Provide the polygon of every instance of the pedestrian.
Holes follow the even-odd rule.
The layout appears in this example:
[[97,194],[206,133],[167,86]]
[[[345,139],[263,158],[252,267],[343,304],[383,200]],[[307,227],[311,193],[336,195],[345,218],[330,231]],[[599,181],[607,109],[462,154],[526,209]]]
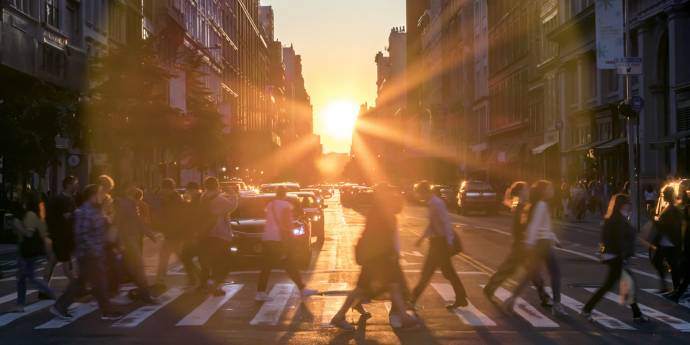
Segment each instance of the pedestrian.
[[107,275],[105,270],[106,266],[106,247],[108,240],[108,222],[102,210],[101,205],[104,195],[99,185],[87,185],[82,194],[84,203],[74,212],[75,256],[78,264],[79,272],[77,279],[70,281],[66,289],[49,311],[61,319],[72,319],[68,310],[82,286],[87,283],[91,286],[91,290],[98,303],[102,320],[116,320],[122,317],[122,314],[114,310],[108,297]]
[[[493,301],[493,297],[496,289],[517,272],[518,269],[526,264],[528,252],[524,242],[525,238],[526,224],[523,219],[523,213],[526,205],[529,200],[529,187],[527,183],[522,181],[518,181],[512,184],[510,188],[506,190],[504,201],[505,205],[511,208],[512,212],[512,227],[513,241],[510,252],[496,271],[490,278],[483,290],[486,297]],[[544,287],[544,283],[539,271],[530,278],[537,291],[543,307],[551,307],[551,299]]]
[[138,288],[129,296],[136,296],[136,298],[146,304],[157,304],[157,302],[151,295],[149,289],[149,285],[145,274],[143,256],[143,241],[144,235],[155,242],[156,240],[155,235],[147,223],[146,219],[147,207],[143,201],[143,191],[133,186],[131,186],[126,189],[124,198],[119,198],[116,204],[117,210],[116,212],[115,223],[119,231],[119,235],[123,250],[123,257],[127,273]]
[[272,299],[266,292],[270,273],[274,266],[281,264],[284,266],[285,271],[298,288],[302,297],[308,297],[317,293],[315,290],[307,289],[296,266],[293,256],[287,243],[289,235],[292,231],[294,222],[293,217],[294,208],[292,204],[287,200],[286,195],[287,191],[285,187],[279,186],[276,191],[275,199],[268,203],[265,208],[266,216],[266,222],[262,238],[262,249],[263,255],[260,274],[258,279],[257,292],[255,299],[261,302],[271,301]]
[[673,286],[673,290],[678,289],[680,284],[680,256],[682,249],[682,229],[683,215],[675,203],[676,196],[673,187],[667,187],[662,192],[664,200],[667,204],[660,214],[657,221],[655,221],[656,232],[651,242],[653,253],[652,262],[658,273],[660,280],[660,293],[669,293],[665,278],[666,276],[667,267],[670,268]]
[[199,259],[201,250],[200,237],[200,220],[204,215],[201,209],[201,199],[202,193],[197,182],[189,182],[186,187],[185,198],[186,202],[183,210],[184,216],[184,234],[181,238],[180,260],[187,271],[187,288],[190,289],[199,286],[200,278],[200,269],[194,262],[194,258]]
[[39,291],[48,299],[55,299],[55,294],[44,281],[35,278],[35,268],[38,258],[50,252],[48,241],[48,235],[45,223],[41,220],[39,215],[40,195],[36,192],[31,191],[26,194],[21,219],[15,219],[14,226],[17,237],[18,248],[17,269],[17,306],[10,311],[23,313],[26,302],[27,282],[31,283],[37,287]]
[[680,299],[685,293],[690,285],[690,190],[686,190],[682,196],[682,207],[683,218],[686,225],[686,228],[683,240],[683,260],[682,265],[683,273],[683,277],[679,286],[673,293],[668,295],[668,298],[677,303],[678,303]]
[[453,250],[456,235],[450,220],[446,206],[442,199],[431,190],[431,185],[425,181],[417,185],[417,193],[428,203],[429,224],[424,233],[417,241],[415,245],[419,246],[425,239],[429,239],[429,249],[422,270],[420,278],[418,283],[412,292],[412,299],[411,303],[415,305],[422,293],[429,283],[436,270],[440,269],[443,275],[451,284],[455,293],[455,302],[446,308],[452,309],[460,307],[464,307],[468,305],[467,297],[465,289],[454,268],[452,262]]
[[[633,275],[628,266],[630,258],[634,256],[637,236],[636,231],[630,222],[632,207],[629,196],[624,194],[616,194],[610,199],[601,235],[602,262],[608,266],[608,272],[603,284],[592,296],[582,309],[582,315],[592,321],[592,311],[608,291],[612,289],[625,273],[632,279]],[[634,321],[639,322],[649,321],[643,315],[636,301],[636,294],[633,288],[631,306]]]
[[[564,181],[560,187],[561,191],[560,195],[561,197],[562,217],[564,219],[568,217],[571,213],[569,209],[572,200],[571,195],[571,189],[568,183]],[[525,186],[527,190],[528,193],[528,186]]]
[[561,277],[559,265],[552,247],[558,244],[558,240],[554,232],[549,207],[549,200],[554,196],[553,185],[548,181],[542,180],[533,184],[530,190],[530,201],[524,212],[527,218],[527,229],[526,244],[530,253],[527,265],[527,274],[519,281],[513,293],[504,303],[503,307],[507,312],[512,313],[516,299],[526,287],[528,280],[536,274],[545,264],[551,280],[551,286],[553,297],[552,314],[559,316],[568,315],[560,302],[561,298],[560,289]]
[[[200,200],[200,206],[203,214],[200,219],[200,256],[201,270],[199,274],[200,289],[207,289],[212,295],[223,295],[222,286],[229,271],[228,262],[228,252],[232,238],[232,231],[225,218],[238,207],[238,195],[233,193],[229,195],[221,193],[218,179],[214,177],[208,177],[204,182],[205,191]],[[209,286],[209,278],[212,282]]]
[[[48,204],[46,212],[46,222],[51,241],[51,246],[53,254],[55,255],[51,256],[45,269],[44,280],[49,286],[56,264],[61,263],[62,269],[65,276],[70,280],[75,279],[74,267],[72,261],[72,256],[74,248],[73,220],[76,203],[75,196],[78,190],[78,180],[74,175],[69,175],[63,179],[62,184],[63,189],[61,193],[55,196]],[[38,298],[45,297],[41,293]]]
[[[170,178],[166,178],[161,181],[160,188],[157,197],[159,203],[157,208],[153,215],[154,219],[154,226],[157,231],[163,234],[164,238],[159,254],[158,266],[156,278],[156,285],[162,288],[166,286],[165,281],[167,274],[170,257],[174,252],[179,257],[182,232],[184,227],[182,213],[184,209],[183,199],[176,190],[176,182]],[[186,272],[190,271],[185,268]]]
[[113,178],[105,174],[98,177],[99,192],[101,196],[100,208],[106,221],[106,234],[105,257],[105,270],[107,277],[106,283],[108,287],[108,293],[110,297],[116,297],[118,293],[121,280],[122,270],[122,255],[119,249],[118,236],[118,231],[115,224],[116,210],[115,199],[112,194],[115,187],[115,182]]
[[654,210],[657,202],[658,196],[656,192],[654,187],[650,184],[645,187],[644,194],[645,204],[647,215],[650,220],[653,219],[654,214]]
[[[341,307],[329,323],[334,326],[347,331],[354,331],[355,327],[346,321],[346,315],[350,308],[359,306],[361,302],[375,298],[385,292],[389,293],[391,301],[391,310],[395,313],[400,323],[398,329],[413,329],[419,327],[419,322],[412,316],[407,314],[402,284],[402,276],[399,261],[399,238],[396,215],[402,210],[402,199],[386,186],[378,186],[374,193],[373,205],[367,212],[365,227],[355,249],[355,257],[357,262],[362,268],[355,289],[349,294]],[[357,309],[365,319],[371,316],[361,309]]]

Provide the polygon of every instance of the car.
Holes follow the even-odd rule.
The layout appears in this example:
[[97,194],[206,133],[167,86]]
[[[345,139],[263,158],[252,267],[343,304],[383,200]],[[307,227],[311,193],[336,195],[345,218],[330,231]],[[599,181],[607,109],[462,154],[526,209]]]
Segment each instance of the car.
[[313,192],[305,191],[301,191],[299,192],[292,192],[287,195],[293,195],[299,198],[301,203],[301,206],[306,216],[311,218],[313,234],[317,237],[319,241],[323,241],[325,238],[325,219],[324,210],[328,206],[321,203]]
[[663,191],[667,188],[671,187],[674,191],[675,205],[679,207],[682,207],[683,200],[682,199],[683,194],[687,195],[688,198],[690,198],[690,179],[680,179],[665,184],[661,189],[659,193],[659,197],[657,201],[656,207],[654,211],[654,218],[657,222],[661,213],[669,204],[663,197]]
[[455,188],[451,186],[447,185],[432,185],[432,192],[439,196],[446,204],[448,207],[456,205],[457,192]]
[[279,187],[283,187],[285,188],[287,192],[297,192],[301,189],[300,184],[291,182],[281,182],[283,183],[278,183],[262,184],[260,187],[260,193],[275,193]]
[[[275,199],[275,194],[265,193],[250,195],[240,195],[237,209],[229,214],[227,218],[233,234],[230,251],[235,257],[254,257],[262,255],[263,248],[261,243],[266,221],[266,207],[268,203]],[[287,199],[293,206],[293,228],[289,238],[286,242],[296,264],[303,269],[310,266],[312,254],[311,238],[312,234],[312,221],[304,212],[299,198],[294,195],[288,195]]]
[[247,192],[251,190],[242,179],[234,179],[226,180],[219,183],[222,191],[228,193],[234,188],[241,193],[242,192]]
[[322,207],[325,203],[325,198],[322,193],[322,190],[318,188],[303,188],[299,191],[302,192],[310,192],[314,194],[316,199],[316,202]]
[[489,214],[494,214],[498,211],[500,204],[497,194],[493,187],[487,182],[476,180],[467,180],[461,182],[457,196],[457,200],[456,207],[458,214],[466,214],[470,211],[483,211]]
[[373,205],[374,201],[374,189],[370,187],[364,186],[356,186],[352,188],[351,204],[352,208],[360,209],[369,207]]

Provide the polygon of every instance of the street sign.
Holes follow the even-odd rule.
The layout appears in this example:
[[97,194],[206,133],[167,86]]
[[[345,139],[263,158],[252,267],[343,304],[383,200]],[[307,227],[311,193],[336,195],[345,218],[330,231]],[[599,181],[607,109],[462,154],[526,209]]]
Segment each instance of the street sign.
[[638,96],[633,96],[630,100],[630,105],[631,109],[637,112],[639,112],[643,109],[644,105],[644,100],[642,97]]
[[617,75],[642,75],[642,58],[636,57],[627,57],[618,60],[617,65]]

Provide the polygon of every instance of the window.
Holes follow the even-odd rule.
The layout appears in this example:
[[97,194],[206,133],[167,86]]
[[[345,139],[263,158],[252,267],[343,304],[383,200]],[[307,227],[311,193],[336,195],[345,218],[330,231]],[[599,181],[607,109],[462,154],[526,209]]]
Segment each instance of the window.
[[60,50],[53,47],[49,45],[43,45],[43,54],[42,67],[44,71],[51,75],[55,77],[61,78],[64,76],[65,62],[65,58],[64,53]]
[[124,43],[126,39],[126,20],[125,13],[122,7],[116,4],[113,4],[110,9],[109,14],[109,32],[110,36],[113,40],[117,42]]
[[45,4],[44,11],[45,15],[44,22],[50,25],[55,28],[60,28],[60,24],[59,9],[58,5],[57,0],[45,0]]
[[81,32],[81,24],[79,16],[78,3],[70,2],[69,3],[66,8],[65,25],[70,38],[70,43],[73,45],[80,45],[79,37]]
[[35,9],[36,11],[35,5],[36,1],[34,0],[10,0],[10,4],[20,11],[30,16],[36,16],[35,13]]

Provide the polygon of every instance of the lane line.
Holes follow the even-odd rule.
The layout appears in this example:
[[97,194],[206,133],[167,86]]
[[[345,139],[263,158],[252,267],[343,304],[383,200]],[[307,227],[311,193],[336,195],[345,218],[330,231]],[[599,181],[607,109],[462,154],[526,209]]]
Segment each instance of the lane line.
[[56,317],[47,322],[36,327],[33,329],[53,329],[62,328],[76,321],[82,317],[91,313],[98,310],[98,304],[94,301],[95,302],[83,303],[74,303],[70,309],[70,313],[73,317],[68,320],[66,320]]
[[42,300],[35,303],[26,306],[24,312],[20,313],[7,313],[0,316],[0,327],[4,326],[16,320],[31,314],[38,311],[42,310],[54,304],[54,301],[50,300]]
[[221,296],[213,296],[209,297],[201,304],[176,324],[176,326],[203,326],[210,318],[213,315],[238,292],[241,290],[244,285],[240,284],[229,284],[222,287],[225,295]]
[[[517,298],[514,311],[526,321],[528,322],[533,326],[539,328],[556,328],[560,327],[559,324],[550,319],[522,298]],[[505,289],[500,287],[495,291],[495,295],[499,300],[504,301],[510,297],[511,293]],[[481,285],[483,289],[485,285]]]
[[[592,317],[593,321],[605,327],[605,328],[621,330],[635,330],[635,328],[617,319],[596,310],[592,310]],[[566,295],[561,294],[561,303],[566,307],[572,310],[577,313],[581,312],[584,306],[584,304]],[[552,294],[551,288],[545,286],[545,290],[550,294]]]
[[[453,312],[466,324],[472,326],[485,327],[496,326],[496,323],[476,308],[472,303],[468,301],[468,306],[454,309]],[[449,302],[455,302],[455,295],[451,285],[447,283],[431,283],[432,287],[437,291],[444,301]]]
[[[0,297],[0,304],[3,304],[8,302],[13,301],[17,299],[17,293],[16,292]],[[27,290],[26,295],[27,297],[31,294],[36,292],[38,290]]]
[[183,290],[178,288],[171,288],[162,295],[158,297],[159,305],[143,306],[131,312],[121,319],[114,323],[111,327],[124,328],[132,328],[137,326],[158,311],[179,297],[183,292]]
[[[673,328],[682,332],[690,332],[690,323],[647,306],[642,304],[638,303],[638,305],[643,314],[648,317],[653,318],[672,327]],[[616,303],[620,302],[619,301],[619,295],[611,292],[606,292],[605,298]],[[586,288],[587,291],[591,292],[595,292],[597,290],[593,288]]]
[[256,326],[257,325],[266,325],[275,326],[279,321],[281,317],[289,299],[292,295],[296,285],[289,283],[284,283],[282,284],[276,284],[268,295],[274,299],[268,302],[265,302],[253,319],[250,321],[250,325]]

